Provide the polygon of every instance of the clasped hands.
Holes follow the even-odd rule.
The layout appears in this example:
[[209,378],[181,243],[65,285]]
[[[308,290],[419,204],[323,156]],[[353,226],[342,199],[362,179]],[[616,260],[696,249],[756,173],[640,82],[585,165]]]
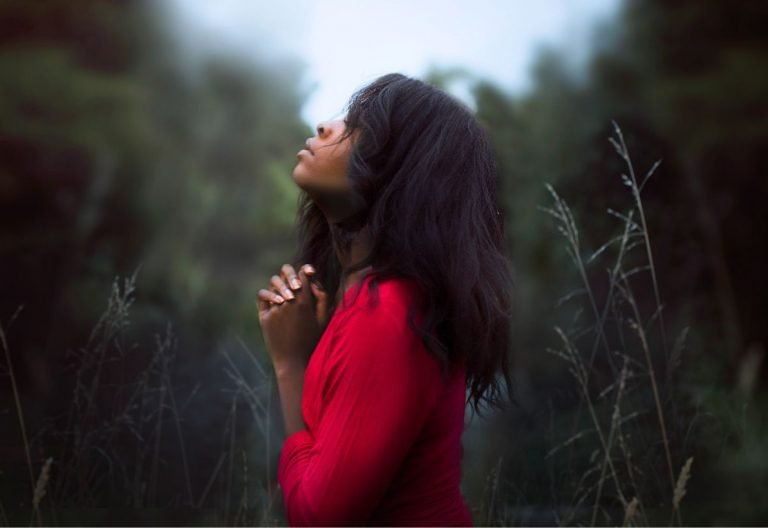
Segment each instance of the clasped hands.
[[267,351],[276,370],[305,367],[328,322],[328,295],[318,284],[309,280],[317,272],[311,264],[303,264],[298,272],[289,264],[285,264],[281,267],[280,274],[271,276],[269,289],[260,289],[258,293],[258,306],[259,320]]

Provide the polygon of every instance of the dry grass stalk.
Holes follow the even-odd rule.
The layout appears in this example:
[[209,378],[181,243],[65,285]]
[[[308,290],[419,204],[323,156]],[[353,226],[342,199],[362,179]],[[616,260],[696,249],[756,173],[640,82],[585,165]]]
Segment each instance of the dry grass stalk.
[[487,478],[487,484],[490,488],[490,497],[486,520],[486,525],[490,526],[492,516],[496,507],[496,497],[499,485],[499,476],[501,469],[502,461],[502,457],[500,457],[495,467],[492,468]]
[[667,354],[666,335],[664,325],[664,321],[661,311],[662,304],[655,269],[651,245],[645,217],[645,213],[641,198],[641,193],[643,188],[660,164],[662,160],[657,160],[651,168],[646,174],[642,182],[638,185],[633,166],[620,128],[617,123],[613,120],[614,130],[619,140],[618,142],[612,138],[608,139],[614,146],[617,152],[625,161],[627,165],[630,177],[623,176],[626,185],[630,187],[639,212],[645,244],[657,306],[659,311],[659,319],[662,343],[662,348],[665,358]]
[[33,497],[33,507],[37,512],[39,509],[40,503],[45,496],[50,475],[50,467],[53,461],[53,457],[49,457],[45,462],[42,468],[35,487]]
[[640,313],[628,282],[626,276],[622,276],[624,285],[620,286],[620,290],[632,309],[634,316],[634,320],[630,320],[630,324],[636,331],[641,343],[651,384],[652,391],[665,453],[667,466],[672,487],[674,488],[674,478],[671,455],[664,414],[655,373],[650,354],[650,349],[645,331],[641,323]]
[[[610,453],[615,435],[619,427],[621,418],[620,407],[621,398],[626,385],[627,371],[627,366],[628,360],[625,358],[624,364],[621,372],[617,389],[616,396],[607,445],[605,452],[605,458],[602,464],[601,474],[599,480],[599,484],[595,499],[591,524],[595,525],[601,496],[603,483],[605,479],[605,471],[611,461]],[[616,483],[618,492],[623,504],[626,505],[626,501],[619,486],[617,481]],[[611,471],[615,474],[613,467]]]
[[667,383],[670,383],[675,370],[679,369],[682,359],[682,355],[685,348],[685,344],[689,330],[689,327],[684,327],[680,334],[674,343],[667,369]]
[[25,424],[24,416],[11,357],[4,330],[0,324],[0,341],[4,351],[12,386],[16,410],[25,451],[25,455],[29,474],[31,488],[35,489],[35,484],[29,444]]
[[595,432],[591,429],[585,429],[572,436],[554,447],[547,452],[544,458],[547,459],[554,455],[555,453],[568,446],[572,444],[577,440],[581,438],[586,435]]
[[678,511],[681,502],[686,493],[686,489],[687,483],[690,477],[690,473],[693,460],[693,457],[689,457],[682,468],[677,480],[674,492],[673,501],[673,506],[674,510]]
[[[589,394],[588,381],[588,373],[578,352],[571,341],[561,329],[556,326],[555,330],[561,338],[564,344],[564,351],[559,354],[566,359],[573,365],[568,369],[576,379],[580,389],[583,398],[582,402],[585,403],[593,424],[594,430],[597,432],[603,452],[607,455],[605,461],[610,470],[613,481],[622,503],[626,503],[613,461],[610,455],[610,445],[606,440],[601,427],[591,398]],[[603,474],[601,481],[605,478]]]
[[[563,234],[567,241],[566,250],[571,259],[578,270],[588,296],[593,313],[598,322],[596,326],[598,333],[598,339],[595,344],[595,351],[598,343],[602,343],[612,369],[616,374],[616,368],[610,356],[610,349],[604,330],[605,311],[600,315],[591,284],[588,279],[584,262],[581,256],[582,253],[577,225],[570,209],[566,202],[556,192],[550,184],[545,184],[555,203],[555,208],[540,208],[545,212],[554,217],[559,223],[557,229]],[[588,374],[592,366],[593,355],[586,370],[588,379]]]
[[639,503],[639,499],[636,497],[634,497],[625,508],[625,513],[623,521],[622,526],[629,526],[630,523],[634,518],[636,514]]
[[[170,410],[173,416],[182,460],[182,466],[184,471],[188,505],[194,506],[194,496],[192,488],[192,481],[188,461],[186,446],[182,430],[180,413],[179,408],[176,402],[175,391],[170,377],[169,361],[163,363],[162,382],[166,388],[169,395],[170,405]],[[157,338],[157,346],[163,350],[168,351],[175,349],[176,343],[171,330],[171,326],[167,325],[165,338],[161,341]]]

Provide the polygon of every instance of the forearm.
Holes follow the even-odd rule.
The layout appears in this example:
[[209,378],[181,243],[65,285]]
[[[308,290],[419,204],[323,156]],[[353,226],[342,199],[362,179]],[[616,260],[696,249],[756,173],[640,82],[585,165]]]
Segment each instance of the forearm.
[[294,364],[276,365],[275,370],[276,378],[283,416],[284,420],[286,436],[307,428],[302,415],[301,406],[304,378],[306,366],[303,362]]

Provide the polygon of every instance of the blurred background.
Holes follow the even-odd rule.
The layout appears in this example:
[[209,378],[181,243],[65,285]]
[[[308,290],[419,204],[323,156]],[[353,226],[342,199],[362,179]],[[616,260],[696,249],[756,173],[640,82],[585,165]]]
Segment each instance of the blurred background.
[[763,149],[768,147],[768,46],[765,2],[572,0],[445,2],[260,1],[2,0],[0,12],[0,524],[263,525],[286,524],[275,476],[283,433],[279,402],[260,334],[255,304],[257,292],[294,253],[298,190],[290,179],[296,153],[319,120],[338,116],[351,92],[382,74],[397,71],[435,83],[468,104],[488,129],[496,151],[508,242],[517,276],[513,355],[518,405],[507,412],[466,418],[463,490],[477,525],[660,524],[765,524],[768,520],[768,424],[766,420],[766,176]]

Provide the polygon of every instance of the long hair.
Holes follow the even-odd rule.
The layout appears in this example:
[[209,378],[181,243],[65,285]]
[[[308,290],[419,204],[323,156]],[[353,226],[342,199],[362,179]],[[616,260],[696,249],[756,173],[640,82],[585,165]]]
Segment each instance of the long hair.
[[[491,407],[504,408],[501,389],[504,385],[511,404],[515,403],[510,376],[509,350],[512,316],[514,277],[505,249],[504,222],[497,196],[496,165],[488,137],[471,111],[462,103],[432,85],[398,74],[386,74],[353,94],[347,104],[345,137],[355,134],[347,174],[352,189],[361,196],[365,205],[359,213],[330,226],[321,211],[304,192],[300,199],[298,217],[299,249],[295,263],[312,263],[317,269],[316,279],[326,291],[335,293],[348,275],[371,265],[369,287],[375,290],[378,281],[395,276],[412,279],[424,289],[424,317],[419,328],[413,321],[413,306],[407,322],[447,373],[457,363],[466,366],[468,401],[480,415],[482,400]],[[370,251],[366,258],[343,270],[335,249],[347,250],[354,235],[364,226],[369,233]]]

